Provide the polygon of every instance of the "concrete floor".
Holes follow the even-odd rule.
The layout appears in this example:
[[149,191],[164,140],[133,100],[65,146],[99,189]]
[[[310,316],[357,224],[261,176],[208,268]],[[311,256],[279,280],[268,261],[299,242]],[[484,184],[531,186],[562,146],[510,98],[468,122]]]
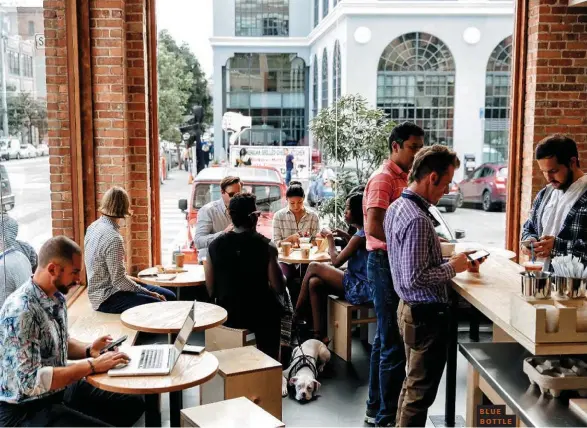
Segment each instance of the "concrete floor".
[[[362,343],[359,339],[353,338],[352,363],[348,364],[333,354],[331,361],[320,379],[322,386],[319,397],[315,400],[303,405],[291,398],[287,397],[283,399],[283,422],[289,427],[354,427],[369,426],[363,422],[368,386],[369,346]],[[463,356],[458,354],[456,409],[456,415],[465,418],[466,388],[466,376],[467,362]],[[436,400],[429,412],[429,416],[444,415],[445,395],[445,381],[443,377]],[[197,387],[184,391],[184,408],[196,406],[199,402],[199,390]],[[164,427],[170,427],[168,394],[164,394],[162,401],[162,419]],[[167,337],[141,334],[137,344],[158,343],[164,343]],[[203,345],[204,339],[202,332],[191,335],[189,344]],[[468,334],[464,331],[459,333],[459,342],[469,342]],[[481,341],[491,341],[491,334],[481,332],[480,337]],[[430,427],[434,426],[429,417],[426,426]],[[144,426],[144,421],[140,420],[135,426]],[[464,330],[464,323],[460,330]]]

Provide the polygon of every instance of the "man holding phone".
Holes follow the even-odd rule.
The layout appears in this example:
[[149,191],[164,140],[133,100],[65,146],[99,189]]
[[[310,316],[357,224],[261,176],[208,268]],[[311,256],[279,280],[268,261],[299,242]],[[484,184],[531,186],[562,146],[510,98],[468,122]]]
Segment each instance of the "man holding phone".
[[587,264],[587,176],[581,171],[577,146],[574,140],[566,136],[560,135],[553,135],[542,140],[536,148],[536,157],[539,167],[549,184],[537,194],[530,213],[530,217],[523,226],[522,237],[522,249],[524,253],[531,254],[531,245],[537,258],[544,263],[544,270],[550,270],[550,257],[572,255],[580,258],[583,264]]

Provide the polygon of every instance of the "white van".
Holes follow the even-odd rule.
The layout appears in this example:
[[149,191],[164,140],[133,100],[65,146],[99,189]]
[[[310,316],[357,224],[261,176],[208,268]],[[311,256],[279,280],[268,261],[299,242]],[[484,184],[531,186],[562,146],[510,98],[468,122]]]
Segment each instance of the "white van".
[[16,159],[20,151],[21,144],[18,138],[0,138],[0,146],[3,148],[0,152],[3,159],[7,160],[12,159]]

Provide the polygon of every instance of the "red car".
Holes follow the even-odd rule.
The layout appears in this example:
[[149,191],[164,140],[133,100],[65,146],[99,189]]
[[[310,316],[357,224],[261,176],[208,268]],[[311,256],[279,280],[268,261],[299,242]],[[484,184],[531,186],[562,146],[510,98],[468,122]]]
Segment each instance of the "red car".
[[459,207],[464,203],[472,203],[476,204],[481,203],[484,211],[491,211],[504,206],[506,201],[506,194],[508,171],[507,165],[501,164],[486,163],[480,166],[476,169],[465,179],[459,183],[459,191],[460,195],[459,202]]
[[197,264],[197,251],[194,246],[193,239],[193,233],[197,220],[198,210],[206,204],[221,198],[220,181],[228,175],[240,177],[243,184],[243,191],[255,194],[257,207],[262,213],[257,226],[257,231],[272,240],[272,224],[273,214],[287,204],[285,196],[286,190],[284,179],[277,169],[265,166],[251,166],[249,167],[224,167],[206,168],[199,173],[194,180],[189,201],[183,198],[178,202],[179,209],[186,213],[186,217],[188,224],[185,244],[181,250],[186,256],[185,263]]

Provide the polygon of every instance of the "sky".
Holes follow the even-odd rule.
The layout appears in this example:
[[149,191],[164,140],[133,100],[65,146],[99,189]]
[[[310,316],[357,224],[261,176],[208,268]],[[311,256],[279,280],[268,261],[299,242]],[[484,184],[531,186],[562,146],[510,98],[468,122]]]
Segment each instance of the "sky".
[[157,2],[157,24],[158,30],[167,29],[180,45],[183,41],[187,42],[198,59],[207,77],[210,77],[213,71],[212,49],[210,45],[209,39],[212,35],[212,24],[213,20],[212,11],[212,0],[161,0]]

